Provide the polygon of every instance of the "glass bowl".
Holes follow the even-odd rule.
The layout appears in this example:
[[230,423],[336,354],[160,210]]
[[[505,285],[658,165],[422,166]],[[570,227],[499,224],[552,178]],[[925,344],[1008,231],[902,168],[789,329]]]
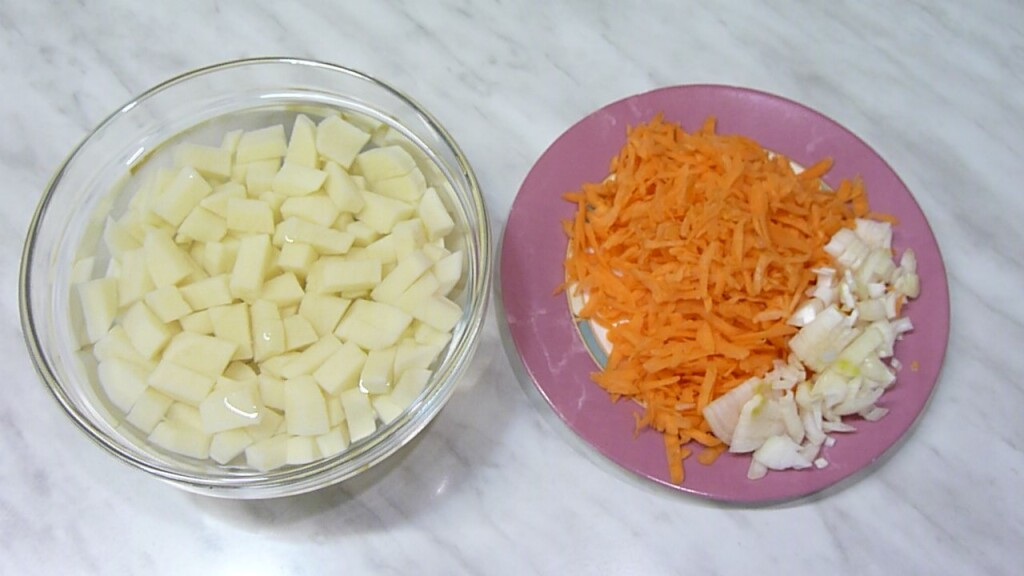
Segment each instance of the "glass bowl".
[[[21,263],[20,304],[24,336],[38,373],[68,416],[90,439],[122,461],[181,488],[213,496],[244,499],[277,497],[307,492],[346,480],[384,460],[416,436],[439,412],[452,395],[476,348],[490,292],[492,262],[489,224],[479,185],[466,157],[438,121],[407,95],[365,74],[327,63],[289,58],[264,58],[229,62],[192,71],[150,89],[109,116],[75,148],[48,184],[30,226]],[[272,120],[290,126],[295,114],[333,111],[359,114],[383,123],[430,159],[438,170],[433,174],[450,193],[443,197],[457,230],[445,240],[465,254],[462,279],[450,296],[464,311],[446,348],[434,365],[433,377],[410,407],[394,420],[331,458],[264,472],[176,455],[151,444],[141,431],[129,425],[97,385],[96,364],[91,351],[79,345],[82,320],[72,295],[72,282],[78,275],[103,276],[108,258],[101,239],[105,217],[122,213],[141,176],[169,160],[171,145],[184,140],[192,142],[237,129],[268,126]]]

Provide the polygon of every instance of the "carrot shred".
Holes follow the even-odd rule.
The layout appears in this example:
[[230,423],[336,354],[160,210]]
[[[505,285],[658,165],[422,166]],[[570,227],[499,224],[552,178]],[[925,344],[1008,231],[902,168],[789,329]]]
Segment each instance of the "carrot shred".
[[861,180],[843,180],[833,191],[820,182],[833,164],[827,157],[798,172],[783,155],[769,153],[756,142],[743,136],[717,134],[715,118],[710,117],[692,134],[659,115],[648,122],[628,128],[626,143],[610,163],[610,177],[564,194],[564,199],[577,205],[574,217],[562,225],[570,240],[565,261],[566,281],[560,288],[586,295],[586,303],[578,315],[605,328],[612,347],[605,368],[591,377],[614,398],[631,397],[644,407],[636,422],[637,432],[648,427],[662,432],[671,480],[680,484],[686,476],[683,464],[691,441],[704,446],[697,460],[708,465],[727,447],[711,433],[701,411],[709,404],[751,376],[761,376],[772,367],[772,360],[788,355],[787,341],[797,330],[785,323],[816,278],[811,269],[831,263],[823,247],[839,227],[852,227],[856,217],[887,218],[870,211]]

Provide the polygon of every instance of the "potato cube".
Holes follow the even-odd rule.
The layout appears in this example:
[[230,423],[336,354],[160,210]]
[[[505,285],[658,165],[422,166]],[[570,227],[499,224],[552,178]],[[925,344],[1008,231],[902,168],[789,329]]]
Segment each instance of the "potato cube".
[[260,295],[260,299],[269,301],[280,307],[285,307],[297,304],[303,299],[304,292],[295,274],[290,272],[286,272],[268,280],[264,284]]
[[324,258],[322,274],[318,288],[321,293],[359,291],[371,289],[381,282],[382,270],[381,261],[373,259],[352,260],[341,258]]
[[235,429],[213,434],[209,449],[209,456],[218,463],[223,465],[233,460],[242,453],[249,446],[253,443],[252,438],[246,430],[242,429]]
[[297,165],[290,164],[286,162],[277,173],[272,181],[271,190],[285,196],[304,196],[319,190],[323,185],[326,178],[326,173],[318,169]]
[[147,292],[151,291],[155,286],[148,270],[144,249],[140,248],[125,252],[121,255],[121,271],[117,280],[118,290],[118,307],[125,307],[141,300]]
[[283,218],[296,217],[326,227],[331,227],[339,215],[339,211],[334,202],[327,196],[323,194],[309,194],[311,195],[286,198],[280,206],[280,211]]
[[223,376],[245,384],[256,385],[258,376],[256,372],[246,363],[239,361],[233,361],[224,369]]
[[317,128],[316,139],[316,148],[322,156],[348,169],[356,157],[372,136],[362,130],[336,116],[329,116],[319,123]]
[[249,306],[243,302],[231,305],[217,306],[208,309],[215,336],[236,344],[237,348],[231,360],[247,360],[252,358],[252,334],[250,321]]
[[177,423],[192,429],[202,431],[202,420],[199,412],[197,408],[180,402],[175,402],[169,408],[165,416],[165,421]]
[[111,256],[120,260],[122,255],[126,252],[137,249],[141,247],[141,242],[133,236],[125,223],[122,223],[108,216],[106,220],[103,235],[104,242]]
[[406,175],[417,168],[414,158],[401,146],[392,145],[370,149],[360,153],[355,159],[354,165],[360,174],[372,185],[377,182]]
[[211,194],[200,201],[200,207],[225,219],[227,218],[228,210],[228,202],[231,198],[242,199],[247,198],[247,193],[246,188],[241,183],[229,182],[216,186]]
[[420,250],[409,254],[400,260],[395,267],[371,292],[371,297],[379,302],[390,303],[397,302],[404,292],[410,288],[419,278],[433,266],[433,261]]
[[386,348],[395,344],[404,331],[413,320],[411,315],[391,305],[367,300],[356,300],[339,324],[334,333],[344,342],[350,341],[367,350]]
[[318,336],[309,321],[300,315],[294,314],[283,319],[285,333],[286,351],[299,350],[318,342]]
[[372,407],[378,418],[385,424],[389,424],[400,416],[405,408],[399,405],[391,399],[389,394],[373,396],[370,397]]
[[209,335],[213,335],[213,325],[207,310],[201,310],[180,318],[179,323],[184,331],[186,331],[198,334]]
[[256,234],[273,234],[275,226],[274,211],[268,203],[262,200],[243,198],[230,198],[227,200],[226,219],[227,229],[238,232]]
[[245,163],[269,159],[277,159],[283,157],[288,149],[283,125],[275,125],[266,128],[245,132],[240,138],[236,152],[236,162]]
[[368,396],[357,388],[342,391],[340,397],[346,416],[346,423],[351,441],[356,442],[371,435],[376,429],[376,423],[373,411]]
[[257,300],[250,307],[253,349],[253,359],[257,362],[261,362],[267,359],[285,352],[285,336],[283,323],[281,319],[279,309],[273,303],[263,300]]
[[279,159],[268,159],[249,163],[240,166],[244,171],[244,181],[247,191],[247,195],[251,198],[258,198],[266,192],[271,191],[274,179],[280,168],[281,163]]
[[398,261],[396,239],[394,234],[388,234],[381,237],[367,245],[363,251],[357,254],[353,254],[351,258],[375,258],[381,260],[383,266],[392,265]]
[[160,287],[175,284],[188,277],[193,272],[194,264],[188,254],[175,244],[168,233],[164,230],[150,229],[145,236],[144,245],[146,265],[155,286]]
[[327,397],[327,403],[328,415],[331,426],[334,427],[344,422],[345,420],[345,414],[339,398],[336,396],[332,395]]
[[181,287],[180,292],[185,301],[195,311],[202,310],[231,303],[233,299],[229,285],[229,280],[227,274],[220,274]]
[[288,433],[292,435],[317,435],[327,433],[330,429],[326,403],[323,394],[312,376],[305,375],[285,381],[285,415]]
[[343,315],[350,305],[351,301],[340,297],[306,293],[299,306],[298,314],[306,318],[312,325],[318,336],[323,337],[332,334]]
[[270,358],[262,362],[259,366],[261,373],[267,373],[279,378],[283,378],[283,370],[286,365],[300,355],[300,352],[287,352]]
[[462,275],[463,255],[462,251],[456,251],[436,262],[433,268],[433,272],[439,282],[437,294],[441,296],[448,296],[461,279]]
[[339,426],[335,425],[328,433],[316,437],[317,446],[323,458],[328,458],[344,451],[350,444],[347,426]]
[[177,401],[196,406],[204,400],[214,386],[214,378],[190,370],[166,359],[162,359],[147,379],[147,384]]
[[164,352],[162,360],[166,360],[206,376],[211,379],[215,379],[222,374],[234,355],[238,347],[237,343],[226,339],[183,331],[173,337]]
[[274,237],[274,244],[279,247],[288,242],[298,242],[309,244],[321,254],[328,255],[345,254],[351,247],[355,238],[350,234],[315,224],[296,217],[286,219],[277,226]]
[[300,465],[315,461],[321,458],[320,452],[315,437],[309,436],[294,436],[288,439],[286,462],[290,465]]
[[384,234],[389,233],[397,222],[408,219],[415,214],[416,209],[412,204],[370,192],[362,192],[362,197],[364,201],[364,206],[357,214],[357,219],[365,223],[379,233]]
[[462,317],[462,309],[446,297],[435,295],[422,301],[421,305],[416,307],[411,313],[414,318],[443,332],[451,331]]
[[284,160],[285,164],[290,164],[312,168],[317,168],[319,163],[319,156],[316,146],[316,124],[305,115],[300,114],[295,119]]
[[196,206],[184,220],[178,228],[178,238],[184,241],[190,241],[195,240],[203,242],[213,242],[221,240],[227,232],[227,228],[224,218],[200,206]]
[[333,395],[338,393],[339,391],[357,387],[359,382],[359,377],[367,358],[366,353],[353,343],[347,343],[342,345],[337,349],[313,372],[313,376],[317,383],[329,394]]
[[165,323],[169,323],[179,319],[191,313],[192,309],[183,297],[180,290],[175,285],[170,285],[156,289],[146,294],[144,300],[147,305],[160,320]]
[[238,255],[235,261],[229,284],[232,295],[238,298],[249,300],[258,297],[264,281],[265,276],[273,258],[270,236],[262,234],[245,236],[240,241]]
[[284,380],[265,372],[259,374],[258,381],[260,396],[265,405],[280,410],[285,409]]
[[364,222],[359,221],[355,221],[346,225],[345,231],[353,235],[354,239],[353,245],[357,247],[365,247],[380,238],[380,234]]
[[145,367],[121,359],[113,358],[108,360],[99,362],[97,369],[100,383],[109,400],[118,408],[127,413],[147,388],[146,380],[148,373]]
[[389,348],[370,350],[368,354],[359,378],[359,388],[366,393],[375,394],[383,394],[389,392],[392,382],[396,350],[393,346]]
[[246,427],[245,429],[256,443],[274,436],[285,423],[284,417],[277,412],[268,408],[264,411],[261,422],[258,424]]
[[265,410],[254,386],[248,386],[235,390],[213,391],[208,397],[199,404],[199,413],[201,417],[202,428],[205,432],[210,434],[259,424]]
[[428,270],[415,282],[395,301],[394,305],[399,308],[411,314],[416,308],[422,305],[429,298],[435,295],[439,288],[440,284],[436,277]]
[[186,142],[176,146],[174,153],[174,164],[176,168],[192,167],[207,177],[222,178],[226,179],[230,177],[232,166],[232,151],[219,147],[214,147],[195,144]]
[[227,238],[222,242],[213,242],[205,244],[203,254],[203,258],[201,263],[203,270],[212,276],[224,274],[231,272],[236,260],[240,244],[239,240],[234,238]]
[[447,344],[446,340],[425,344],[418,343],[413,340],[405,340],[397,345],[393,369],[395,378],[399,378],[406,372],[413,369],[428,369],[444,349]]
[[118,312],[118,282],[116,278],[103,278],[88,281],[77,285],[77,290],[84,317],[88,342],[95,343],[107,334]]
[[122,360],[140,366],[148,372],[154,367],[155,363],[142,356],[131,342],[122,325],[114,325],[106,335],[93,345],[93,353],[100,362],[111,360]]
[[172,336],[172,330],[168,325],[160,321],[158,317],[142,302],[138,302],[128,309],[123,318],[121,323],[131,343],[144,358],[150,359],[163,349]]
[[414,167],[409,173],[402,175],[377,181],[370,184],[370,188],[374,193],[413,204],[418,202],[427,189],[426,179],[421,171]]
[[249,466],[260,471],[267,471],[287,465],[287,456],[288,436],[283,434],[266,438],[255,442],[245,449],[246,461]]
[[190,167],[184,167],[177,174],[174,179],[156,199],[152,207],[152,211],[168,223],[175,227],[179,226],[190,212],[198,205],[200,201],[212,192],[212,187],[196,170]]
[[199,459],[206,459],[209,455],[210,436],[200,431],[179,423],[165,420],[156,425],[148,438],[150,442],[172,452]]
[[454,230],[454,222],[434,188],[428,188],[421,198],[417,209],[419,217],[427,231],[428,240],[432,241],[446,236]]
[[282,246],[277,262],[277,266],[283,270],[294,274],[298,277],[305,278],[308,270],[313,264],[319,256],[315,250],[309,244],[298,242],[285,242]]
[[354,214],[359,212],[365,204],[361,190],[352,176],[336,163],[328,162],[325,166],[326,177],[325,186],[327,194],[340,212]]
[[432,375],[431,370],[417,368],[405,371],[398,379],[397,383],[394,386],[390,396],[393,401],[404,409],[412,404],[426,386]]
[[173,403],[173,399],[153,388],[147,387],[135,402],[126,416],[126,421],[147,434],[151,433],[158,423],[163,419],[165,414]]

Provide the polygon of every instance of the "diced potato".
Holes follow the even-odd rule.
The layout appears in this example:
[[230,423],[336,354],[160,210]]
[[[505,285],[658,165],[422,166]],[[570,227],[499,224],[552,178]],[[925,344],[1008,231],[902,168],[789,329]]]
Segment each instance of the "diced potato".
[[196,206],[183,221],[178,229],[178,238],[187,241],[197,240],[203,242],[215,242],[223,238],[227,231],[225,219],[200,206]]
[[396,351],[394,347],[381,349],[369,350],[359,378],[359,388],[366,393],[375,394],[383,394],[389,392],[392,382]]
[[358,441],[371,435],[377,429],[374,414],[368,396],[357,388],[344,390],[339,396],[346,415],[346,423],[352,443]]
[[456,304],[445,297],[435,295],[427,299],[423,300],[421,305],[416,307],[411,313],[414,318],[443,332],[451,331],[462,317],[462,309]]
[[302,287],[294,273],[286,272],[268,280],[264,284],[260,295],[260,299],[272,302],[279,307],[285,307],[297,304],[303,299],[304,292]]
[[441,296],[448,296],[462,278],[463,255],[462,251],[456,251],[436,262],[433,268],[433,272],[439,282],[439,287],[436,293]]
[[118,282],[116,278],[104,278],[87,281],[76,286],[84,317],[87,338],[90,343],[96,342],[106,335],[110,329],[117,314],[119,301],[118,292]]
[[372,290],[371,297],[375,300],[386,303],[395,303],[408,288],[433,266],[433,261],[421,251],[415,251],[401,259],[393,270],[383,279],[381,283]]
[[118,307],[125,307],[141,300],[147,292],[151,291],[155,286],[149,272],[146,261],[145,253],[142,247],[131,251],[124,252],[121,257],[121,270],[117,280],[118,290]]
[[428,188],[421,198],[417,209],[419,217],[427,231],[428,239],[432,241],[446,236],[454,230],[455,224],[437,193],[433,188]]
[[366,300],[356,300],[351,306],[349,311],[341,321],[334,333],[344,342],[352,342],[367,350],[386,348],[395,344],[404,331],[412,321],[412,316],[405,312],[387,304]]
[[162,361],[170,361],[177,365],[204,375],[211,379],[215,379],[222,374],[234,355],[238,347],[237,343],[226,339],[183,331],[173,337],[163,353]]
[[126,225],[108,216],[104,227],[103,236],[104,242],[112,257],[120,259],[125,252],[131,251],[141,247],[141,242],[133,236]]
[[353,161],[370,138],[369,134],[336,116],[328,116],[318,125],[316,136],[316,147],[321,155],[347,169],[351,166]]
[[383,265],[390,265],[396,263],[398,259],[397,254],[395,236],[391,233],[380,237],[365,247],[365,249],[357,256],[361,258],[375,258],[380,259]]
[[174,164],[176,168],[191,167],[208,177],[222,178],[226,179],[230,177],[232,166],[232,151],[221,147],[214,147],[188,143],[183,143],[176,146],[174,154]]
[[336,163],[328,162],[325,166],[327,177],[325,184],[325,188],[329,197],[335,204],[340,212],[354,214],[359,212],[365,204],[361,191],[353,177]]
[[400,309],[411,314],[420,306],[427,302],[427,299],[433,297],[439,289],[440,284],[436,277],[428,270],[415,282],[395,301],[394,305]]
[[140,366],[148,373],[156,364],[142,356],[131,342],[122,325],[115,324],[107,334],[93,345],[93,352],[96,358],[101,362],[115,359],[125,361]]
[[153,388],[147,387],[135,402],[125,417],[128,422],[145,433],[149,434],[163,418],[165,414],[173,403],[173,399]]
[[365,247],[380,238],[380,234],[364,222],[359,221],[355,221],[345,226],[345,231],[353,235],[354,239],[353,245],[359,247]]
[[265,275],[272,261],[273,255],[271,248],[270,236],[262,234],[246,236],[240,240],[238,255],[231,273],[229,284],[232,295],[238,298],[249,300],[258,297],[263,284]]
[[414,326],[413,337],[416,342],[422,344],[445,344],[451,339],[451,334],[447,332],[442,332],[428,325],[418,321],[414,321]]
[[329,394],[334,395],[343,390],[357,387],[362,369],[366,361],[367,355],[356,345],[352,343],[345,343],[336,350],[313,372],[313,376],[317,383]]
[[147,305],[160,320],[165,323],[170,323],[192,312],[191,308],[182,296],[180,291],[175,285],[170,285],[162,288],[158,288],[146,294],[144,300]]
[[287,151],[287,143],[283,125],[276,125],[265,128],[246,132],[241,135],[236,152],[236,162],[245,163],[269,159],[275,159],[283,157]]
[[150,442],[167,450],[197,459],[206,459],[209,455],[210,436],[199,431],[179,423],[164,421],[156,425],[148,438]]
[[145,252],[146,266],[155,286],[160,287],[176,284],[189,276],[193,271],[195,265],[186,252],[177,246],[166,231],[151,228],[146,234],[143,248]]
[[247,360],[252,358],[252,336],[249,307],[245,302],[209,308],[209,315],[214,328],[214,336],[234,343],[238,346],[231,360]]
[[371,185],[377,182],[406,175],[417,168],[415,161],[404,148],[395,145],[370,149],[362,152],[355,158],[354,164],[358,171]]
[[228,151],[232,158],[233,159],[237,150],[239,143],[244,132],[244,130],[238,129],[226,133],[222,139],[221,148]]
[[322,274],[318,288],[321,293],[360,291],[371,289],[381,282],[382,269],[380,260],[370,259],[352,260],[341,258],[324,258]]
[[278,308],[273,303],[263,300],[257,300],[250,307],[254,361],[261,362],[269,358],[286,352],[284,327]]
[[280,159],[273,159],[261,160],[238,166],[244,170],[244,181],[247,191],[247,195],[251,198],[258,198],[264,193],[272,190],[273,181],[279,170],[281,164]]
[[274,177],[271,188],[274,192],[287,196],[304,196],[319,190],[323,185],[326,178],[326,173],[317,169],[303,166],[290,164],[286,162]]
[[222,242],[212,242],[204,245],[203,259],[201,264],[204,271],[213,276],[229,273],[231,272],[236,260],[240,244],[239,240],[232,238],[227,238]]
[[255,234],[273,234],[275,227],[274,211],[268,203],[262,200],[243,198],[228,198],[226,205],[226,223],[227,229],[237,232]]
[[245,429],[256,443],[274,436],[285,423],[284,417],[274,410],[268,409],[263,414],[262,419],[259,424],[247,427]]
[[285,406],[284,385],[284,380],[265,372],[258,375],[258,384],[261,398],[265,405],[280,410],[284,410]]
[[320,338],[332,334],[340,320],[350,305],[351,301],[340,297],[306,293],[300,304],[298,313],[309,321]]
[[232,198],[240,199],[247,197],[246,187],[238,182],[229,182],[216,186],[211,194],[200,201],[200,206],[222,218],[227,218],[228,201]]
[[172,330],[168,325],[160,321],[158,317],[142,302],[138,302],[128,309],[121,321],[123,327],[131,343],[144,358],[150,359],[163,349],[172,336]]
[[277,226],[274,237],[274,245],[281,246],[287,242],[298,242],[309,244],[321,254],[328,255],[344,254],[349,250],[355,238],[350,234],[315,224],[296,217],[286,219]]
[[281,247],[281,251],[278,257],[277,266],[283,270],[294,274],[298,277],[305,278],[308,270],[313,264],[319,256],[312,246],[308,244],[300,242],[285,242]]
[[300,465],[319,460],[321,456],[315,437],[309,436],[294,436],[288,439],[286,462],[290,465]]
[[220,274],[181,287],[180,294],[192,310],[197,311],[232,303],[232,298],[228,276],[224,274]]
[[331,395],[326,398],[329,419],[331,426],[334,427],[344,422],[345,420],[345,416],[343,408],[338,397],[333,395]]
[[317,169],[319,162],[319,156],[316,146],[316,125],[310,118],[301,114],[296,117],[293,125],[284,161],[286,165],[289,164]]
[[345,450],[350,444],[347,426],[335,426],[328,433],[316,437],[316,442],[322,456],[326,458],[333,456]]
[[283,322],[285,333],[286,351],[299,350],[318,342],[318,336],[312,325],[301,315],[296,314],[284,318]]
[[152,207],[152,211],[168,223],[175,227],[179,226],[200,201],[212,192],[212,187],[193,167],[184,167],[179,171],[174,179],[156,199]]
[[414,167],[409,173],[402,175],[377,181],[370,184],[371,190],[375,193],[409,203],[417,203],[427,189],[426,179],[423,174],[418,168]]
[[281,467],[287,464],[287,456],[288,436],[281,434],[257,441],[245,449],[246,461],[249,466],[260,471],[267,471]]
[[179,323],[184,331],[206,335],[212,335],[214,330],[213,325],[207,310],[201,310],[180,318]]
[[288,433],[292,435],[318,435],[327,433],[330,429],[326,403],[323,395],[313,376],[305,375],[285,381],[285,415]]
[[283,368],[290,362],[299,356],[301,352],[288,352],[272,357],[260,363],[260,369],[261,373],[267,373],[279,378],[283,378]]
[[214,391],[205,400],[199,404],[199,411],[203,430],[210,434],[260,424],[265,410],[254,386],[247,386],[240,389],[234,390]]
[[213,434],[209,449],[209,456],[215,461],[223,465],[233,460],[242,453],[249,446],[253,443],[252,438],[246,430],[242,429],[235,429]]
[[412,404],[426,386],[432,375],[432,371],[425,369],[410,369],[403,373],[394,386],[390,396],[393,401],[404,408]]
[[405,340],[397,345],[393,369],[395,378],[399,378],[406,372],[413,369],[427,369],[445,348],[447,341],[443,340],[427,344],[418,343],[413,340]]
[[337,218],[339,211],[334,202],[325,194],[311,194],[306,196],[290,197],[284,200],[280,207],[280,211],[283,218],[296,217],[326,227],[331,227]]
[[115,358],[100,362],[97,367],[100,384],[110,401],[118,408],[123,411],[128,412],[147,388],[146,380],[148,375],[147,369],[140,365],[124,360]]
[[413,205],[391,198],[370,192],[362,192],[362,197],[364,201],[364,206],[357,214],[357,218],[379,233],[384,234],[389,233],[397,222],[408,219],[415,214],[416,209]]
[[181,424],[192,429],[202,431],[202,419],[197,408],[180,402],[175,402],[170,407],[165,415],[165,421]]
[[230,363],[224,371],[223,376],[245,384],[256,385],[257,381],[257,373],[246,363],[239,361],[235,361]]
[[210,377],[180,366],[163,358],[148,377],[147,383],[175,400],[196,406],[204,400],[214,386],[214,378]]
[[427,232],[422,222],[419,218],[413,218],[408,220],[404,220],[396,223],[392,230],[391,234],[395,239],[395,247],[396,257],[400,260],[410,253],[422,249],[427,243]]
[[376,414],[384,424],[389,424],[400,416],[405,409],[393,401],[389,394],[370,397],[371,404],[373,409]]

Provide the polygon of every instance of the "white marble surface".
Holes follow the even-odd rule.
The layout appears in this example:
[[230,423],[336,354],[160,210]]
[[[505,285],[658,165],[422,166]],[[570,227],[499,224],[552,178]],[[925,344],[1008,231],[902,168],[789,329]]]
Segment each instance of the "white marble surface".
[[[1,343],[4,394],[0,404],[0,574],[130,573],[139,574],[502,573],[679,574],[1020,574],[1024,561],[1024,363],[1019,344],[1024,340],[1024,193],[1024,5],[1014,0],[910,2],[527,2],[489,1],[322,3],[222,1],[171,3],[0,0],[0,174]],[[466,384],[410,451],[361,480],[301,497],[265,502],[228,502],[192,496],[130,470],[80,437],[34,374],[22,338],[16,300],[18,260],[30,216],[52,171],[89,128],[136,92],[193,67],[253,55],[294,55],[338,62],[381,77],[414,95],[446,124],[474,162],[498,231],[527,169],[555,137],[586,113],[619,97],[665,85],[704,82],[738,84],[782,94],[826,113],[860,135],[886,158],[915,193],[939,239],[949,273],[953,326],[945,368],[924,419],[886,464],[844,488],[785,505],[760,508],[724,507],[647,485],[588,456],[518,384],[501,346],[493,307]]]

